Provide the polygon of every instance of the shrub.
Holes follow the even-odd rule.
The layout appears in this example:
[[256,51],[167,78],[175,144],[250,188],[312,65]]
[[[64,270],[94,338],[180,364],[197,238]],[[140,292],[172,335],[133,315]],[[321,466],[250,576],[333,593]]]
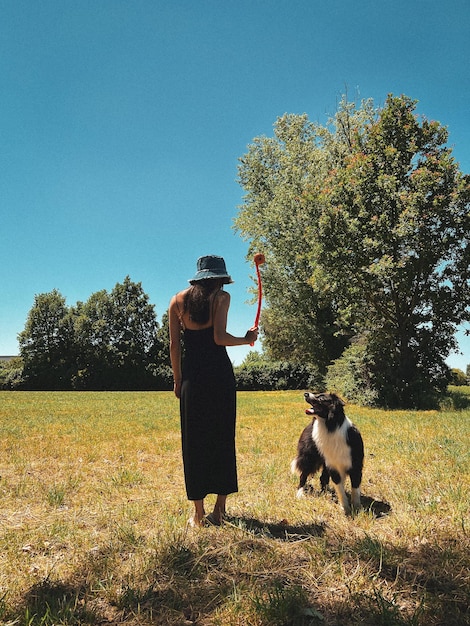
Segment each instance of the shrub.
[[400,383],[392,384],[393,378],[386,372],[398,366],[391,355],[380,351],[380,346],[369,344],[367,338],[359,336],[328,369],[326,377],[326,383],[329,390],[335,391],[352,403],[383,408],[411,408],[427,410],[438,408],[446,394],[450,370],[441,359],[437,362],[434,375],[430,376],[431,367],[417,367],[411,380],[404,376]]
[[0,389],[5,390],[13,390],[20,389],[22,386],[24,381],[23,376],[23,370],[24,366],[22,357],[15,357],[0,364]]
[[466,374],[461,370],[456,368],[452,368],[450,374],[450,384],[456,386],[466,386],[468,383]]
[[372,363],[367,353],[367,349],[365,343],[353,343],[350,347],[345,350],[342,356],[333,363],[328,369],[326,377],[326,385],[328,390],[336,392],[350,402],[366,406],[373,406],[378,401],[378,395],[377,391],[374,387],[372,376]]
[[285,390],[308,389],[318,389],[323,387],[323,378],[314,366],[304,364],[284,362],[257,362],[252,364],[251,363],[243,364],[234,369],[238,390],[249,391],[262,391]]

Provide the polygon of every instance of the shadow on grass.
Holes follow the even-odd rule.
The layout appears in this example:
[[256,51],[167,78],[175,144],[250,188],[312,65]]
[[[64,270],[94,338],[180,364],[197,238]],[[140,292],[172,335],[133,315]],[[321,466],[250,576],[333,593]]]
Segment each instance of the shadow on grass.
[[[363,624],[367,626],[416,626],[420,624],[458,626],[470,623],[469,573],[470,569],[467,535],[422,538],[408,545],[393,545],[371,534],[357,537],[343,556],[352,555],[364,563],[364,570],[371,573],[371,584],[363,589],[351,590],[346,603],[343,597],[322,605],[297,594],[297,581],[286,575],[261,576],[257,586],[250,572],[228,568],[227,554],[204,533],[199,533],[200,541],[172,551],[164,560],[157,559],[149,569],[122,585],[121,593],[116,597],[99,587],[97,572],[87,564],[73,575],[73,582],[54,582],[47,579],[31,587],[25,595],[22,609],[9,616],[12,624],[33,626],[123,624],[131,626],[157,624],[211,624],[212,614],[220,607],[236,603],[233,594],[234,585],[252,603],[244,606],[246,611],[256,611],[261,623],[304,624]],[[230,517],[226,524],[242,529],[254,538],[292,542],[323,536],[326,529],[322,524],[292,525],[285,523],[265,523],[250,517]],[[267,543],[253,540],[253,546],[263,552]],[[242,554],[249,548],[244,542],[235,542]],[[287,609],[292,610],[291,619],[280,619]],[[268,615],[274,619],[269,622],[260,618]],[[109,564],[105,558],[102,565],[107,571]],[[294,608],[287,602],[293,599],[297,602]],[[363,505],[368,504],[369,498],[363,498]],[[298,599],[303,603],[299,614]],[[236,551],[231,551],[231,557],[236,558]],[[370,499],[370,506],[377,501]]]
[[361,495],[361,503],[364,509],[372,514],[376,518],[380,518],[390,514],[392,509],[390,504],[384,501],[379,501],[365,495]]
[[72,584],[54,581],[46,579],[32,586],[24,596],[23,609],[23,615],[16,618],[12,623],[23,623],[32,626],[54,624],[58,623],[65,624],[95,623],[96,613],[88,608],[82,600],[85,593],[85,586],[76,587]]
[[[399,590],[413,589],[414,603],[414,615],[407,621],[400,617],[397,607],[391,600],[383,597],[380,585],[376,585],[372,588],[353,594],[352,601],[360,611],[378,615],[383,611],[381,618],[377,623],[387,623],[397,625],[426,623],[450,626],[462,626],[470,623],[470,592],[469,580],[470,564],[468,542],[464,537],[441,536],[437,538],[423,538],[413,544],[402,546],[390,545],[371,536],[366,535],[357,540],[354,551],[374,572],[374,581],[379,582],[384,580]],[[395,617],[393,621],[383,622],[383,617],[387,612],[389,616]],[[398,597],[399,591],[394,592]]]
[[246,517],[228,517],[225,523],[248,532],[253,535],[259,537],[278,540],[286,542],[292,542],[303,541],[312,537],[320,537],[324,535],[326,528],[326,524],[290,525],[286,519],[278,523],[272,523],[262,522],[254,518]]
[[[390,504],[384,501],[377,500],[371,497],[361,494],[361,504],[364,510],[369,513],[375,518],[381,518],[391,514],[392,508]],[[337,502],[337,498],[334,489],[328,487],[326,492],[316,491],[311,484],[308,484],[305,489],[305,495],[310,498],[321,496],[328,494]],[[351,497],[348,492],[348,497]]]

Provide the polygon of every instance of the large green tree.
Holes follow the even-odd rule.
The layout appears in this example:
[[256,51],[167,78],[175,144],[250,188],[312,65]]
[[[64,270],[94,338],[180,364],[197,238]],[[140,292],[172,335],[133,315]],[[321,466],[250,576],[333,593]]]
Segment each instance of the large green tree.
[[36,389],[140,389],[161,388],[165,381],[159,371],[159,359],[164,358],[155,311],[141,285],[126,277],[123,283],[117,283],[111,292],[103,290],[92,294],[85,303],[79,302],[73,307],[67,307],[63,296],[56,290],[36,296],[24,330],[19,336],[21,352],[24,362],[24,386]]
[[50,292],[36,295],[33,306],[29,312],[24,330],[18,336],[21,355],[24,363],[24,370],[23,374],[27,387],[31,389],[63,389],[69,386],[70,377],[73,370],[76,351],[72,319],[64,298],[57,289]]
[[407,97],[390,96],[373,120],[354,133],[350,153],[346,155],[341,166],[330,171],[325,181],[323,210],[317,227],[308,230],[317,234],[311,253],[312,283],[335,294],[340,311],[352,321],[357,333],[362,336],[369,356],[372,360],[371,372],[380,402],[389,406],[431,406],[447,386],[449,372],[444,360],[455,346],[456,326],[470,319],[470,291],[469,278],[470,256],[470,178],[462,174],[447,145],[448,131],[438,122],[419,118],[415,113],[416,102]]
[[335,300],[327,290],[317,288],[311,283],[312,269],[311,248],[317,236],[314,230],[321,216],[322,206],[321,190],[329,172],[349,150],[354,129],[372,116],[371,104],[367,103],[358,111],[343,101],[340,111],[327,128],[311,122],[306,115],[287,114],[278,119],[274,126],[274,138],[260,137],[255,139],[239,162],[239,181],[247,194],[235,220],[235,227],[246,240],[250,241],[249,257],[256,251],[263,251],[267,262],[262,267],[266,306],[262,314],[263,344],[266,353],[271,359],[307,361],[325,371],[328,364],[340,355],[346,344],[345,332],[336,323],[337,313]]
[[160,351],[157,335],[159,327],[154,308],[149,302],[148,295],[143,291],[141,283],[135,283],[127,276],[122,283],[117,283],[111,292],[104,290],[92,294],[86,303],[78,303],[75,312],[75,326],[76,340],[80,349],[77,364],[77,373],[74,383],[75,387],[132,389],[147,388],[153,384],[152,368]]
[[443,360],[455,346],[454,336],[457,325],[469,319],[469,215],[469,178],[462,175],[447,145],[447,131],[441,124],[416,117],[415,102],[406,97],[389,97],[384,107],[375,110],[370,100],[357,107],[343,99],[335,115],[325,128],[309,122],[307,116],[285,115],[276,122],[274,138],[258,137],[240,162],[239,179],[247,194],[234,225],[251,244],[250,253],[260,248],[268,260],[263,274],[267,306],[262,320],[267,353],[278,358],[308,358],[322,368],[339,357],[350,339],[363,348],[367,382],[375,388],[372,397],[389,406],[417,406],[439,394],[445,387],[448,371]]

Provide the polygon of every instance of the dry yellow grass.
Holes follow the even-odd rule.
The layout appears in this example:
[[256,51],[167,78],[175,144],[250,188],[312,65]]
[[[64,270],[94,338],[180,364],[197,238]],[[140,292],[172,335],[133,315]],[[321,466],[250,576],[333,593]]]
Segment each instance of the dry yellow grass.
[[347,413],[360,428],[367,448],[363,487],[364,503],[370,508],[353,519],[345,517],[331,494],[295,499],[296,479],[288,473],[299,433],[308,421],[301,392],[239,393],[237,436],[239,493],[229,498],[229,522],[222,527],[191,530],[185,524],[192,510],[185,497],[180,450],[178,405],[171,393],[35,393],[1,392],[0,397],[0,623],[20,625],[85,624],[177,624],[265,626],[294,624],[459,625],[469,623],[469,506],[470,500],[468,411],[426,412],[387,412],[348,406]]

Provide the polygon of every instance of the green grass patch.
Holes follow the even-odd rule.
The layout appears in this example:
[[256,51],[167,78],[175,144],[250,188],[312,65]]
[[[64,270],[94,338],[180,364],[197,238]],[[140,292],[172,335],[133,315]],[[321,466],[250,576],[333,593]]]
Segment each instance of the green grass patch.
[[299,434],[308,421],[301,392],[240,392],[238,398],[237,442],[239,493],[228,498],[229,521],[220,528],[188,529],[186,522],[192,511],[185,497],[180,448],[178,403],[172,393],[70,393],[0,392],[0,623],[21,626],[124,624],[144,626],[149,624],[237,626],[338,625],[457,626],[469,623],[470,553],[469,524],[470,493],[468,388],[456,388],[451,410],[439,412],[383,411],[347,405],[347,413],[364,434],[366,457],[362,490],[365,510],[354,518],[344,516],[332,493],[319,494],[318,477],[312,484],[312,495],[300,501],[295,498],[297,479],[289,473]]

